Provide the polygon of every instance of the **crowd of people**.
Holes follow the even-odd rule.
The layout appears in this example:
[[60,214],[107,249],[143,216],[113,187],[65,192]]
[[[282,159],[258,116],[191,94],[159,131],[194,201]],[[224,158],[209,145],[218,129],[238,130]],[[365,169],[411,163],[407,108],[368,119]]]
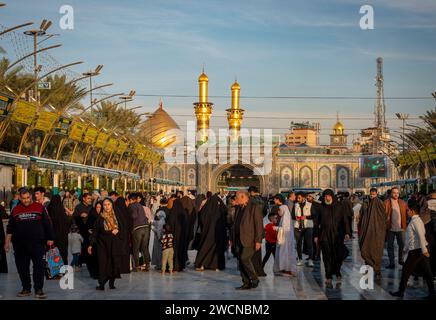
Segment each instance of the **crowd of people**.
[[[436,193],[411,195],[404,200],[400,198],[400,190],[394,186],[385,196],[378,195],[377,189],[371,189],[368,198],[346,193],[337,195],[330,189],[325,189],[320,195],[301,192],[262,197],[256,187],[227,194],[195,194],[180,191],[170,194],[159,193],[155,194],[132,192],[122,196],[115,192],[83,190],[83,195],[67,191],[48,197],[43,187],[30,190],[22,188],[12,202],[6,233],[0,228],[1,255],[0,272],[7,272],[6,254],[13,244],[15,262],[22,287],[18,297],[31,296],[30,260],[33,264],[33,284],[36,298],[46,298],[43,287],[46,270],[44,256],[48,247],[57,247],[64,263],[73,266],[75,272],[80,272],[85,264],[90,277],[97,280],[97,290],[104,290],[107,283],[110,289],[115,289],[115,281],[125,273],[159,271],[163,275],[181,271],[192,266],[196,271],[213,270],[218,271],[226,268],[226,260],[235,256],[243,284],[237,290],[249,290],[260,286],[259,278],[267,275],[263,268],[273,256],[273,275],[295,277],[299,268],[313,268],[321,258],[324,265],[326,287],[333,287],[333,277],[337,284],[342,282],[341,266],[349,254],[346,242],[357,236],[362,260],[374,269],[376,280],[380,280],[382,275],[382,258],[386,247],[389,259],[388,269],[396,268],[396,261],[403,266],[400,287],[391,295],[403,297],[409,276],[422,276],[427,284],[430,298],[434,298],[434,276],[436,272],[435,252],[436,238]],[[188,253],[191,249],[196,251],[195,261],[190,261]],[[395,256],[394,242],[398,245],[397,260]]]

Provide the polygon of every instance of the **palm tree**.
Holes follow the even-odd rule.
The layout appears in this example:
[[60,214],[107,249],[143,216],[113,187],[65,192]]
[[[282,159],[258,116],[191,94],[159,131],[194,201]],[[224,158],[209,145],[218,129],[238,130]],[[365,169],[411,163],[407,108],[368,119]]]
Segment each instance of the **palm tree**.
[[422,159],[417,163],[405,166],[401,170],[403,174],[408,173],[412,176],[420,177],[422,179],[432,176],[436,174],[436,161],[433,159],[426,159],[432,156],[431,148],[432,146],[434,149],[434,138],[436,135],[436,109],[434,110],[429,110],[419,118],[424,122],[419,126],[411,126],[412,130],[409,132],[404,134],[404,139],[409,148],[406,152],[413,154],[416,154],[420,152],[424,153],[426,157]]
[[48,104],[52,106],[61,113],[72,111],[73,112],[80,110],[83,110],[83,105],[79,102],[81,98],[83,98],[86,93],[86,88],[82,88],[75,83],[68,82],[65,75],[56,75],[47,77],[45,81],[50,82],[51,84],[51,90],[40,90],[40,100],[43,105]]
[[[91,111],[87,112],[82,116],[90,122],[94,123],[101,133],[104,127],[111,135],[116,131],[120,137],[132,136],[136,136],[138,132],[140,123],[140,115],[133,110],[125,109],[123,107],[117,106],[114,102],[108,101],[103,101],[102,103]],[[96,152],[94,159],[96,161],[95,165],[101,164],[99,165],[107,164],[111,154],[102,150]],[[87,146],[88,150],[92,150],[91,152],[95,151],[92,146]]]
[[16,66],[10,69],[10,61],[6,58],[2,58],[0,61],[0,90],[8,92],[9,90],[6,89],[6,86],[13,90],[17,94],[31,84],[34,79],[32,74],[27,73],[23,72],[23,66]]

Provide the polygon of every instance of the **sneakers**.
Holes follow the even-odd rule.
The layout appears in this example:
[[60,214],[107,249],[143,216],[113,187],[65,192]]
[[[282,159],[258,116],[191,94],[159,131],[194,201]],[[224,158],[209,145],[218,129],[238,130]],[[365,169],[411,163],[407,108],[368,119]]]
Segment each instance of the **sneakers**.
[[17,295],[17,297],[24,297],[31,296],[32,292],[31,294],[31,291],[27,290],[24,290],[20,291]]
[[35,293],[35,298],[40,299],[46,299],[47,297],[47,295],[41,290],[37,290]]
[[314,264],[312,260],[310,258],[307,263],[307,266],[310,267],[314,267]]
[[303,266],[304,264],[303,260],[299,259],[297,262],[297,266]]

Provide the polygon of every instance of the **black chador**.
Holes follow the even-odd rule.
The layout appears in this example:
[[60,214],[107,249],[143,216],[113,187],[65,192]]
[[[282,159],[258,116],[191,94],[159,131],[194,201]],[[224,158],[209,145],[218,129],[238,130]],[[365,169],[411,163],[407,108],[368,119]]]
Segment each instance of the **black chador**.
[[98,275],[98,270],[97,261],[95,255],[89,255],[88,250],[90,243],[90,235],[92,234],[97,216],[93,211],[91,206],[86,207],[88,216],[85,218],[79,216],[81,215],[75,215],[75,224],[78,226],[79,232],[83,238],[82,249],[81,254],[79,258],[79,264],[85,263],[89,272],[91,278],[97,279]]
[[199,248],[195,262],[196,268],[213,269],[223,270],[225,267],[226,233],[226,221],[227,209],[221,199],[216,195],[213,195],[207,202],[201,210],[199,217],[199,222],[201,230],[201,235],[199,244]]
[[65,209],[62,203],[60,195],[54,195],[51,200],[48,206],[48,213],[51,219],[55,235],[54,244],[58,248],[64,264],[68,264],[67,257],[68,259],[68,235],[71,225],[73,219],[66,215]]
[[174,271],[183,271],[186,266],[188,246],[188,217],[186,211],[183,207],[182,203],[180,199],[176,199],[173,204],[172,208],[170,210],[169,219],[167,219],[167,223],[172,227],[174,238]]
[[114,204],[115,211],[118,212],[119,218],[123,227],[120,231],[122,234],[121,238],[120,238],[122,250],[120,257],[119,256],[120,262],[120,272],[123,274],[130,273],[130,258],[131,254],[130,243],[130,238],[133,225],[132,218],[128,212],[124,197],[118,197]]

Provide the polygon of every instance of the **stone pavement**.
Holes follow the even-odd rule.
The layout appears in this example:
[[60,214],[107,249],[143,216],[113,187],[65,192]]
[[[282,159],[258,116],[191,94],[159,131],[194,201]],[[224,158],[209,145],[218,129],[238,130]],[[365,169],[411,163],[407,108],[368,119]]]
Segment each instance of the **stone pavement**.
[[[141,300],[156,299],[160,300],[199,299],[237,300],[242,299],[277,300],[320,300],[333,299],[356,300],[382,300],[393,299],[389,294],[389,290],[397,289],[401,272],[398,268],[394,270],[382,270],[383,278],[380,284],[375,284],[374,290],[364,290],[360,288],[361,275],[359,271],[362,264],[356,238],[348,244],[351,254],[343,266],[343,280],[340,286],[335,284],[333,289],[325,288],[324,281],[324,269],[322,263],[316,262],[315,268],[299,267],[297,277],[293,278],[285,276],[273,276],[272,271],[273,262],[272,257],[264,269],[269,276],[261,278],[260,286],[255,289],[241,292],[233,289],[241,284],[235,258],[227,259],[227,268],[223,271],[207,271],[201,272],[195,271],[192,262],[188,267],[186,271],[172,275],[163,276],[157,271],[133,273],[124,276],[116,282],[116,290],[106,290],[102,292],[95,291],[96,281],[89,278],[86,267],[74,274],[74,290],[62,290],[57,280],[46,281],[44,290],[48,295],[48,299],[62,299],[91,300],[100,299]],[[21,289],[13,260],[13,255],[9,253],[8,258],[10,270],[10,274],[0,274],[0,299],[33,299],[32,297],[26,298],[16,298],[16,293]],[[420,299],[428,294],[422,279],[415,281],[411,278],[404,299]],[[191,262],[195,260],[195,251],[189,253]],[[383,265],[387,265],[387,256],[385,255]]]

